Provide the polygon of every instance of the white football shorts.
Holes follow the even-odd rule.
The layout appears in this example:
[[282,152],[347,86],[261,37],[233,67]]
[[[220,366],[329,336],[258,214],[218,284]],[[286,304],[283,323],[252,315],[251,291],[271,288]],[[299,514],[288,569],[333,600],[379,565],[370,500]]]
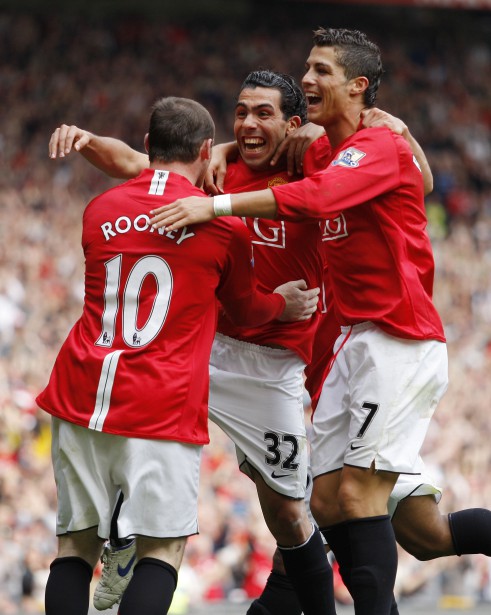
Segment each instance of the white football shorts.
[[221,428],[234,442],[239,466],[242,472],[251,477],[251,466],[260,474],[268,486],[278,493],[297,499],[304,499],[307,479],[308,453],[303,402],[303,371],[306,365],[293,351],[256,345],[217,334],[213,344],[210,362],[209,418]]
[[332,367],[324,383],[319,402],[313,417],[313,427],[311,460],[314,477],[340,469],[345,465],[368,468],[374,463],[376,469],[406,474],[421,474],[422,468],[419,453],[434,411],[448,385],[448,365],[446,344],[432,340],[419,341],[397,338],[386,333],[372,323],[367,322],[351,327],[342,327],[342,333],[336,341]]
[[52,417],[52,458],[58,498],[57,535],[97,527],[99,536],[106,540],[109,536],[111,518],[120,490],[124,493],[124,500],[118,519],[118,537],[137,535],[159,538],[173,538],[189,536],[198,533],[197,508],[200,466],[202,446],[173,441],[130,438],[92,430]]
[[442,488],[437,485],[434,478],[425,468],[421,458],[417,466],[421,469],[421,474],[400,474],[396,483],[390,495],[388,502],[388,513],[392,518],[400,501],[409,497],[414,497],[428,495],[433,495],[437,504],[441,500],[442,492]]

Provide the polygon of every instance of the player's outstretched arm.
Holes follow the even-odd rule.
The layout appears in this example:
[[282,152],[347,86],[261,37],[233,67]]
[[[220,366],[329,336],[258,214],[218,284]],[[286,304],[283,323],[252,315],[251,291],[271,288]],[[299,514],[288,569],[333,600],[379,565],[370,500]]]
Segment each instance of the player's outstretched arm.
[[65,157],[73,150],[79,152],[92,164],[111,177],[123,179],[129,179],[136,176],[145,168],[149,166],[148,156],[133,149],[123,142],[117,139],[95,135],[74,125],[61,124],[52,134],[49,143],[49,155],[52,159]]
[[263,190],[233,194],[227,194],[216,196],[212,198],[204,197],[187,197],[153,210],[150,212],[153,216],[150,221],[152,227],[156,229],[164,227],[170,231],[194,224],[206,222],[220,216],[240,216],[257,217],[274,219],[278,208],[272,189]]
[[217,195],[224,192],[224,183],[227,170],[228,162],[236,160],[238,156],[238,149],[236,141],[222,144],[214,145],[212,151],[212,157],[206,174],[204,180],[204,187],[205,191],[212,195]]
[[326,134],[324,128],[311,122],[299,127],[285,137],[278,147],[271,161],[270,165],[275,166],[282,157],[286,154],[287,167],[287,171],[290,176],[303,174],[303,160],[308,147],[315,141]]
[[363,126],[368,127],[376,127],[385,126],[395,133],[404,137],[410,146],[414,155],[420,166],[422,172],[424,185],[424,192],[426,196],[431,193],[433,189],[433,178],[430,166],[422,148],[410,132],[406,124],[400,119],[378,108],[373,108],[362,111],[361,115]]
[[320,288],[308,289],[305,280],[299,280],[286,283],[276,288],[274,292],[282,295],[285,300],[285,308],[279,320],[287,322],[292,321],[299,321],[308,320],[316,311],[319,298]]

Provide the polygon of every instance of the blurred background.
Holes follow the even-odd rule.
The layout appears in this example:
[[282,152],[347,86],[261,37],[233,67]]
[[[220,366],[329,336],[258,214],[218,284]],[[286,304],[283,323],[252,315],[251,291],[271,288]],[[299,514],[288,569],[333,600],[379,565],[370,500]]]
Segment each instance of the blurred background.
[[[381,46],[385,70],[377,105],[402,118],[422,145],[431,164],[435,186],[426,203],[437,268],[435,295],[445,326],[450,356],[450,387],[435,416],[425,444],[424,458],[444,486],[441,513],[472,507],[491,507],[491,377],[491,3],[484,0],[402,0],[398,2],[300,2],[284,0],[152,0],[78,0],[45,2],[0,0],[0,614],[43,613],[43,594],[50,563],[55,554],[55,490],[49,453],[49,417],[36,408],[34,398],[46,382],[60,345],[80,313],[83,296],[83,258],[80,242],[82,212],[87,202],[99,192],[115,184],[74,153],[63,161],[48,160],[48,141],[53,130],[62,123],[74,124],[94,132],[119,137],[141,150],[151,104],[162,95],[193,97],[209,108],[218,126],[217,142],[231,139],[234,98],[243,79],[251,69],[268,68],[301,77],[313,30],[319,26],[359,28]],[[201,484],[200,535],[190,539],[172,613],[246,613],[248,603],[259,593],[269,573],[274,544],[262,520],[253,484],[237,471],[233,445],[212,426],[212,443],[205,450]],[[491,609],[491,567],[489,558],[477,554],[422,563],[401,551],[397,587],[403,613],[419,609]],[[309,400],[305,399],[306,419],[310,416]]]

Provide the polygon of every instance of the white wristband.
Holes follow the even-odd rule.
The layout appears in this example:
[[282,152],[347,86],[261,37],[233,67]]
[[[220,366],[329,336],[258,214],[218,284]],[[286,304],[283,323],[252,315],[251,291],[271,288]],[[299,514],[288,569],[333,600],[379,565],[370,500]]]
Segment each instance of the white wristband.
[[213,206],[214,212],[216,217],[225,216],[232,216],[231,194],[221,194],[213,197]]

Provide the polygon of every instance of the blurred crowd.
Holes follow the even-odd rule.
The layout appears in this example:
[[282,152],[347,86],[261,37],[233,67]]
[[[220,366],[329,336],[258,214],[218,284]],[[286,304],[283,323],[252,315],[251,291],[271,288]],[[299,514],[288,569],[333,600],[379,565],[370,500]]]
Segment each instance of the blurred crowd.
[[[256,23],[244,30],[240,24],[188,24],[132,18],[61,18],[0,12],[0,162],[0,532],[0,614],[42,613],[44,586],[57,543],[54,536],[56,496],[51,466],[48,416],[36,408],[34,398],[46,382],[58,349],[80,312],[83,298],[83,258],[80,241],[82,209],[93,195],[115,184],[74,153],[64,161],[49,161],[47,144],[52,131],[61,123],[75,124],[97,133],[117,136],[141,150],[151,103],[163,94],[193,97],[207,106],[217,122],[217,142],[230,139],[234,96],[248,71],[266,67],[300,76],[314,26],[283,22],[276,32]],[[473,22],[472,36],[465,28],[441,29],[426,18],[422,26],[402,37],[399,31],[377,30],[377,23],[355,24],[372,35],[382,48],[386,73],[377,104],[403,119],[423,146],[433,169],[435,189],[426,202],[437,267],[435,295],[449,339],[450,387],[433,420],[424,449],[425,459],[444,488],[441,513],[476,506],[491,508],[491,416],[491,232],[491,80],[489,21]],[[212,443],[205,451],[201,486],[200,533],[189,541],[174,612],[185,612],[186,604],[201,600],[246,600],[258,594],[269,572],[274,544],[262,520],[253,484],[237,471],[233,446],[218,430],[212,429]],[[488,558],[475,555],[421,563],[401,552],[397,589],[402,599],[436,587],[436,595],[458,594],[476,602],[491,600],[491,568]]]

